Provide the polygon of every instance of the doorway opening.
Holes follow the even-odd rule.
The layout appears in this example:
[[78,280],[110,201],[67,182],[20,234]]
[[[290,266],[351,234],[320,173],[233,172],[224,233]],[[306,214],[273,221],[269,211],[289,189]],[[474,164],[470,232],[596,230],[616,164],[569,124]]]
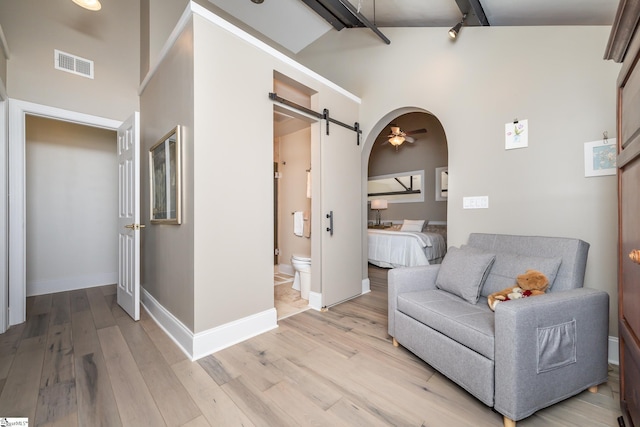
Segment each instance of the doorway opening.
[[[370,151],[362,160],[367,163],[363,186],[365,190],[367,231],[365,244],[368,273],[377,268],[386,269],[407,266],[436,264],[441,262],[446,252],[448,189],[448,145],[443,126],[437,118],[426,111],[407,108],[391,112],[379,121],[367,142]],[[400,236],[393,233],[407,231],[425,236],[428,243],[425,247],[411,236]],[[386,275],[385,270],[380,270],[379,275]],[[402,249],[393,246],[402,244]]]
[[26,164],[25,156],[26,136],[25,132],[27,116],[31,115],[115,131],[121,126],[122,122],[28,102],[16,100],[11,100],[9,107],[9,131],[8,170],[9,182],[8,191],[10,195],[8,209],[9,215],[8,248],[12,255],[9,261],[9,325],[19,324],[26,320],[26,298],[27,292],[26,285],[27,281],[26,260],[26,226],[27,222],[25,204],[26,196],[26,184],[25,180]]
[[118,205],[118,170],[116,152],[116,132],[27,114],[26,121],[26,143],[25,148],[26,176],[26,295],[32,296],[116,283],[118,269],[117,248],[117,220],[114,207]]
[[[274,105],[273,113],[274,133],[273,137],[274,191],[274,304],[279,320],[308,309],[311,278],[311,211],[312,207],[311,188],[311,166],[312,124],[317,121],[285,106]],[[276,73],[274,80],[274,92],[292,99],[304,106],[310,107],[313,91],[304,86]]]

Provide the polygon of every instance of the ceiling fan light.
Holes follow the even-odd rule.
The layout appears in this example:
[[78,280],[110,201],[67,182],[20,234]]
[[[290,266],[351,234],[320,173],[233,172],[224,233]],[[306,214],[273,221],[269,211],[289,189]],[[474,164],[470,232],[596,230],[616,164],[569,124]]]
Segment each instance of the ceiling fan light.
[[399,135],[395,135],[389,139],[389,141],[392,145],[397,146],[401,145],[405,140],[405,139],[403,136]]
[[97,11],[101,9],[101,4],[99,0],[72,0],[74,3],[86,9],[93,11]]

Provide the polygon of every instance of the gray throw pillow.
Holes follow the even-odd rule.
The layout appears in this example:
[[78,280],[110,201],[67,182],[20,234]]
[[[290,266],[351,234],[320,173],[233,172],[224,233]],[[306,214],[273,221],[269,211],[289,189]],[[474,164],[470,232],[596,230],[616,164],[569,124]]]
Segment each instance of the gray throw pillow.
[[[537,270],[543,273],[549,281],[548,291],[552,288],[553,284],[562,261],[561,257],[550,258],[499,252],[495,252],[495,261],[483,286],[480,295],[486,297],[491,294],[516,285],[516,280],[517,276],[523,274],[528,270]],[[477,253],[489,253],[484,250],[465,245],[461,247],[462,250]]]
[[436,281],[437,288],[444,290],[460,297],[473,304],[477,303],[482,286],[495,259],[495,255],[490,253],[484,253],[473,251],[467,251],[454,247],[450,247],[442,262]]

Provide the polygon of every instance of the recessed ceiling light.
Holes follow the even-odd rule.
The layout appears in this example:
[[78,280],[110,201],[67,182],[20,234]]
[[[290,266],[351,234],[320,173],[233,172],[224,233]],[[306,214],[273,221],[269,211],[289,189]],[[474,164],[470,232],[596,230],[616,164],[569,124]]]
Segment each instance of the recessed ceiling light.
[[253,3],[257,4],[261,4],[265,1],[263,0],[251,0]]

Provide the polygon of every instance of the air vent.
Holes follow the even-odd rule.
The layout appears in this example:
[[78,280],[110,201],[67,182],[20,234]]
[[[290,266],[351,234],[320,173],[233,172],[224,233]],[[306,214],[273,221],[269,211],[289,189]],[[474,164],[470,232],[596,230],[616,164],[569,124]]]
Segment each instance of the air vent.
[[55,69],[72,73],[78,75],[93,79],[94,77],[94,63],[93,61],[60,51],[56,49],[54,52],[54,63]]

